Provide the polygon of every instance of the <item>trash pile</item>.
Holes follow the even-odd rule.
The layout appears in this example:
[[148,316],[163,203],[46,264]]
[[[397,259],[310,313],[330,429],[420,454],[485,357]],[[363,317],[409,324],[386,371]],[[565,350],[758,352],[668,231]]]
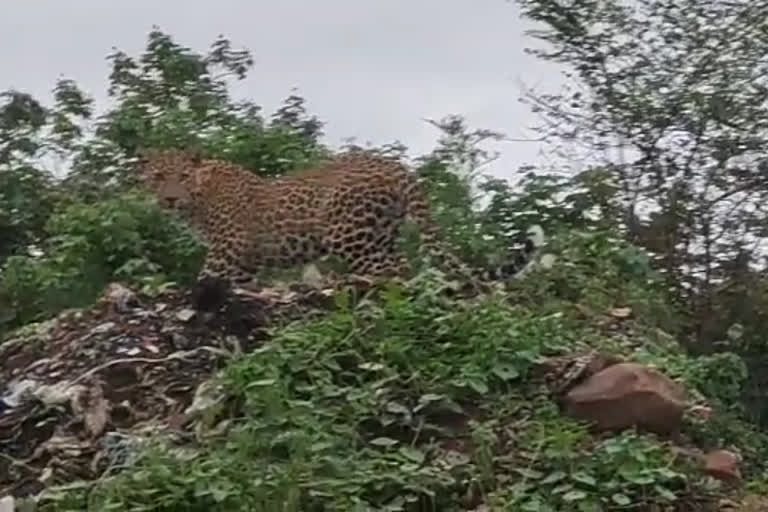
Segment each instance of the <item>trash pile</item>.
[[155,432],[171,430],[182,436],[192,428],[190,408],[198,388],[235,353],[249,351],[269,337],[266,329],[276,324],[320,313],[333,306],[333,290],[302,286],[265,289],[258,293],[241,291],[217,314],[204,314],[189,308],[189,294],[172,290],[155,297],[141,296],[118,284],[111,284],[100,301],[88,310],[64,312],[52,320],[25,327],[0,345],[0,496],[24,497],[37,495],[44,488],[83,479],[93,480],[126,460],[143,437]]

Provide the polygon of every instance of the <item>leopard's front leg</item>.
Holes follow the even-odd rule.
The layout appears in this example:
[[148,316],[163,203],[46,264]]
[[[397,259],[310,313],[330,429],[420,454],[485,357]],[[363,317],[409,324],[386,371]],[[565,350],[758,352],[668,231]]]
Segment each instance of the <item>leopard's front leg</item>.
[[251,281],[252,276],[241,267],[241,257],[232,241],[226,242],[222,241],[210,244],[203,267],[199,273],[192,295],[193,308],[203,311],[217,311],[225,302],[228,294],[235,288]]

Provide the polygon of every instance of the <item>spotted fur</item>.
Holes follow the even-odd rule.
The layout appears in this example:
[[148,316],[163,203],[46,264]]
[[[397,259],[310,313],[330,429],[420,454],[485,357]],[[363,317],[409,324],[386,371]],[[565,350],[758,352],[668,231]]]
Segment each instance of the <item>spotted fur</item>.
[[230,285],[240,285],[264,267],[284,267],[309,263],[330,255],[340,258],[353,274],[375,278],[401,276],[408,271],[406,259],[396,250],[395,243],[399,229],[407,217],[416,222],[420,235],[420,249],[453,278],[466,279],[507,279],[524,271],[532,261],[533,252],[543,243],[543,232],[539,226],[532,227],[524,248],[508,263],[491,269],[473,270],[439,244],[437,228],[430,215],[429,205],[420,184],[406,166],[395,160],[360,151],[343,154],[326,163],[291,176],[263,179],[237,164],[216,160],[204,159],[196,153],[179,150],[151,150],[140,153],[140,175],[143,183],[164,205],[179,210],[200,230],[207,242],[208,252],[199,280],[222,279]]

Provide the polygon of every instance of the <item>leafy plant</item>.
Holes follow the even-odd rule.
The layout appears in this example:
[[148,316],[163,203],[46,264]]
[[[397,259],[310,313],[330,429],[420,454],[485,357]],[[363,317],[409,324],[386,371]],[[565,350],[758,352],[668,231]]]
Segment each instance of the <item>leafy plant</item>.
[[175,281],[183,284],[191,282],[202,262],[203,248],[195,236],[184,223],[164,212],[150,200],[134,193],[94,203],[72,203],[50,217],[45,229],[49,235],[41,248],[42,256],[17,255],[10,258],[3,270],[0,294],[15,312],[13,323],[19,324],[38,319],[64,308],[85,305],[92,301],[110,280],[120,279],[129,283],[144,284],[151,282]]

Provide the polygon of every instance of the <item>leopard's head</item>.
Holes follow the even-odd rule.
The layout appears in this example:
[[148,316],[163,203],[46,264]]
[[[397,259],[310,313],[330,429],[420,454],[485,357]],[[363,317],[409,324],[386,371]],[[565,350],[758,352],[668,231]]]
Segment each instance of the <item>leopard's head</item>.
[[196,185],[196,172],[199,168],[202,161],[202,155],[195,151],[172,149],[161,150],[155,149],[142,149],[136,152],[138,157],[139,180],[145,189],[154,195],[163,206],[179,210],[186,210],[191,209]]

